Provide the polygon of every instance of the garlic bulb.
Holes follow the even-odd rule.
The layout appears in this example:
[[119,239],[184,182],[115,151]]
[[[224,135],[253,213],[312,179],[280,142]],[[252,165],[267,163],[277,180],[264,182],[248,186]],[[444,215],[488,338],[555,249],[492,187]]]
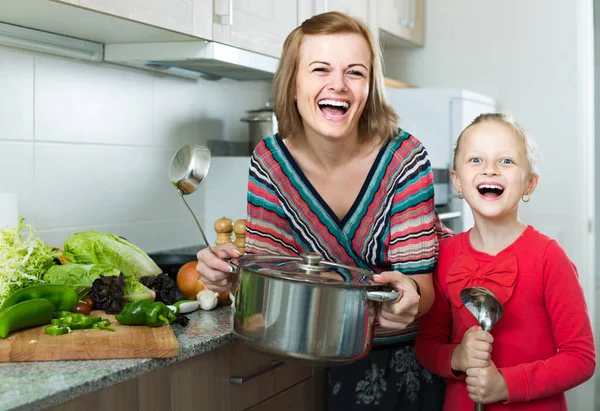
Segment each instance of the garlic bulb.
[[218,301],[218,293],[212,291],[207,289],[204,289],[197,294],[197,300],[199,305],[201,309],[206,310],[210,310],[214,309],[217,305]]

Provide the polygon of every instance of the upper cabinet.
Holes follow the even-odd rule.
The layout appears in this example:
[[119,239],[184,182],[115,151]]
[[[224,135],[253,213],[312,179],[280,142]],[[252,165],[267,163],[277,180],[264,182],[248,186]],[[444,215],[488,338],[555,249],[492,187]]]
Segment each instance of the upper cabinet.
[[425,10],[424,0],[377,0],[377,25],[380,30],[381,38],[386,45],[403,45],[424,46]]
[[290,32],[297,26],[298,12],[296,0],[288,0],[284,1],[276,0],[214,0],[213,40],[252,51],[279,58],[281,54],[283,43]]
[[330,11],[340,11],[361,19],[367,23],[369,13],[367,0],[298,0],[298,25],[308,18],[314,15]]
[[60,3],[71,4],[86,9],[114,16],[141,23],[203,38],[210,39],[212,34],[211,26],[212,20],[212,0],[54,0]]

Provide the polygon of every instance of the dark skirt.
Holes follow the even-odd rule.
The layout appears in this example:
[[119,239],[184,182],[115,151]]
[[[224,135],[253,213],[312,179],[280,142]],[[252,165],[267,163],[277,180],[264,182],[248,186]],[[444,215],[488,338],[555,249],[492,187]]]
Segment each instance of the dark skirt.
[[416,358],[414,348],[414,342],[380,348],[376,346],[367,357],[348,365],[332,367],[329,370],[329,411],[373,410],[432,411],[442,410],[445,391],[445,380],[432,374],[420,366]]

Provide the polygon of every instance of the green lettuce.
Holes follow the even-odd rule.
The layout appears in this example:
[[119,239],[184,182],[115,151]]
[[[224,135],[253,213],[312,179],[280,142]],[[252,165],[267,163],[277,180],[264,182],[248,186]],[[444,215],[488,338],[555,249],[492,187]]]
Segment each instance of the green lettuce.
[[106,265],[87,264],[67,263],[69,264],[51,266],[42,278],[46,283],[66,285],[75,289],[80,288],[91,288],[94,281],[101,275],[110,276],[119,275],[120,271],[111,267]]
[[124,289],[124,299],[129,302],[134,301],[138,301],[148,299],[154,300],[156,296],[156,293],[138,281],[131,278],[126,278],[124,281],[125,284]]
[[77,263],[107,265],[117,269],[124,274],[125,278],[133,278],[137,280],[143,276],[152,275],[156,275],[163,272],[150,257],[139,247],[117,236],[110,233],[94,231],[84,231],[86,232],[76,233],[65,241],[64,247],[65,255],[69,260]]
[[[20,289],[43,283],[42,277],[50,267],[54,265],[54,259],[58,257],[60,253],[44,243],[41,239],[35,236],[33,228],[29,225],[24,224],[24,218],[20,218],[17,228],[9,228],[0,231],[0,306],[4,303],[5,299]],[[22,235],[21,230],[27,230],[26,234]]]

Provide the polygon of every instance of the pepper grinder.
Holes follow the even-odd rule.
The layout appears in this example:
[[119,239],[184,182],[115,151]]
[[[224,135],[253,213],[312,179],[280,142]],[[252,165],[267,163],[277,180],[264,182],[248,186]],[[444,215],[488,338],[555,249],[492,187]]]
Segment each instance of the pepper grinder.
[[233,242],[231,235],[233,231],[233,223],[231,219],[223,217],[216,220],[214,224],[214,229],[217,234],[215,244],[219,245]]
[[235,223],[233,227],[234,232],[236,237],[234,243],[241,255],[245,254],[246,242],[246,219],[238,219]]

